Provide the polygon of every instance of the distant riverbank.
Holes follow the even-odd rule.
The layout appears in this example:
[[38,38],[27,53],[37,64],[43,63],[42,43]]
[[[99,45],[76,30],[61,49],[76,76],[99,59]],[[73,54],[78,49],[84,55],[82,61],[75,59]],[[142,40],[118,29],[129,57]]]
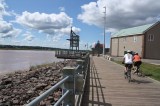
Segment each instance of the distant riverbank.
[[0,45],[0,50],[57,50],[58,48],[47,47],[35,46],[25,46],[11,45]]
[[16,71],[21,70],[27,70],[32,66],[44,64],[49,63],[61,61],[64,61],[61,59],[57,59],[55,56],[55,52],[53,51],[41,51],[37,50],[39,51],[31,50],[0,50],[0,74],[2,74]]

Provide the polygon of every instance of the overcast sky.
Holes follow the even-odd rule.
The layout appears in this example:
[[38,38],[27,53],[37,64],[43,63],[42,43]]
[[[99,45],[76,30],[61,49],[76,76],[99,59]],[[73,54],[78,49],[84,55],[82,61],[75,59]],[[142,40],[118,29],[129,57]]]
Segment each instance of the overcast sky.
[[99,40],[103,44],[104,15],[105,17],[104,11],[106,6],[106,45],[108,48],[110,44],[109,40],[110,38],[110,34],[115,32],[121,29],[126,28],[147,24],[154,23],[160,20],[160,0],[154,0],[156,1],[150,0],[0,0],[0,44],[22,45],[37,46],[57,47],[64,48],[69,48],[69,42],[65,39],[69,38],[71,26],[75,32],[80,36],[80,49],[87,49],[85,45],[89,47]]

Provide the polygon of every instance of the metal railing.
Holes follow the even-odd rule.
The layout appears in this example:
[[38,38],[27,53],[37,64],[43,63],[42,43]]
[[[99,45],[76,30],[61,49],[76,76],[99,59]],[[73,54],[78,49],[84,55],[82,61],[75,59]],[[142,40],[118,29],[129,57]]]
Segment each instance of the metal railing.
[[84,51],[80,50],[78,51],[74,50],[60,49],[61,50],[57,50],[55,51],[55,55],[57,58],[61,58],[72,59],[76,59],[81,58],[84,53],[87,53]]
[[[39,96],[28,104],[26,105],[29,106],[37,106],[43,100],[53,93],[58,87],[62,87],[62,95],[59,99],[54,105],[54,106],[58,106],[62,103],[63,106],[69,105],[70,106],[81,106],[81,104],[85,87],[86,84],[87,72],[89,68],[90,61],[89,58],[89,54],[86,55],[86,56],[81,59],[77,60],[77,67],[64,67],[62,71],[63,75],[63,79],[60,81],[55,85]],[[64,86],[60,86],[62,85]]]
[[82,59],[84,60],[83,63],[82,67],[83,65],[82,70],[83,70],[81,74],[79,75],[83,75],[83,79],[84,81],[82,87],[82,89],[81,94],[80,92],[77,96],[76,94],[77,98],[75,102],[75,106],[81,106],[84,93],[84,89],[85,89],[88,75],[88,70],[90,70],[90,60],[89,55],[90,54],[86,55],[87,56]]
[[54,105],[55,106],[59,106],[64,99],[69,93],[71,91],[67,90],[62,96]]
[[67,76],[55,85],[42,94],[38,97],[28,104],[26,105],[29,106],[36,106],[38,104],[52,93],[53,93],[53,91],[57,89],[59,87],[68,79],[69,79],[69,76]]

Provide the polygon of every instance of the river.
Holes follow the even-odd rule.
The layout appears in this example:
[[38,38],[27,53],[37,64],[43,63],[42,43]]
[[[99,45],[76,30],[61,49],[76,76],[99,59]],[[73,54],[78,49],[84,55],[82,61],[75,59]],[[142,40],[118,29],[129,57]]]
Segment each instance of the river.
[[30,67],[31,66],[39,65],[47,63],[62,61],[62,59],[57,59],[55,56],[55,52],[53,51],[42,51],[26,50],[0,50],[0,75],[10,72],[22,70],[28,70]]

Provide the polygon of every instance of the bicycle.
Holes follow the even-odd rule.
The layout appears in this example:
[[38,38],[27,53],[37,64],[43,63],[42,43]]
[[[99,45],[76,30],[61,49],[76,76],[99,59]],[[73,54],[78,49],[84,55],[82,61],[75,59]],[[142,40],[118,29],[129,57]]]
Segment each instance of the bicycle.
[[137,76],[142,77],[144,77],[145,76],[142,71],[140,67],[141,66],[134,66],[134,70],[133,68],[134,72],[133,74],[137,74]]
[[131,76],[132,64],[128,64],[127,69],[127,73],[124,73],[125,77],[125,79],[128,79],[128,82],[131,82]]

